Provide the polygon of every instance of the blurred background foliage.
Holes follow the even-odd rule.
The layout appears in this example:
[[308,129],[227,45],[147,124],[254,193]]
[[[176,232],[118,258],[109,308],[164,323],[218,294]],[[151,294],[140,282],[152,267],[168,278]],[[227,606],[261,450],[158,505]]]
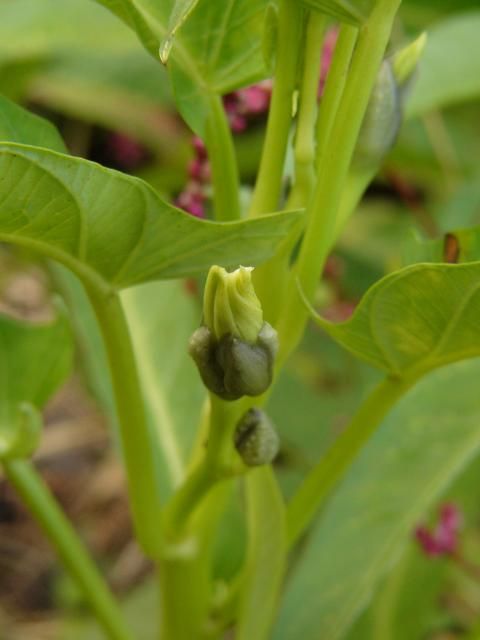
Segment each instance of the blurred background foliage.
[[[318,638],[360,640],[480,637],[480,547],[480,463],[474,455],[480,445],[480,404],[476,390],[480,363],[476,360],[447,368],[429,377],[393,412],[346,479],[298,553],[298,569],[287,593],[275,638],[287,640],[303,636],[292,620],[299,607],[330,608]],[[380,277],[418,256],[419,239],[440,238],[447,232],[480,224],[480,9],[477,0],[404,0],[393,38],[393,48],[425,31],[429,33],[427,48],[407,105],[406,118],[398,142],[342,235],[318,292],[317,306],[334,319],[346,318],[367,288]],[[0,0],[0,92],[54,121],[71,152],[142,177],[173,201],[188,180],[187,167],[193,156],[191,133],[176,113],[166,73],[125,25],[90,0]],[[1,247],[0,293],[2,309],[35,320],[45,307],[53,287],[65,291],[78,341],[76,374],[47,410],[45,439],[37,457],[39,465],[120,594],[140,640],[155,638],[157,594],[149,568],[133,544],[121,476],[105,436],[103,415],[113,416],[104,355],[90,310],[78,283],[61,269],[47,270],[25,252]],[[276,465],[286,495],[290,495],[302,477],[346,425],[353,411],[378,376],[312,326],[278,383],[268,408],[281,433],[282,449]],[[180,433],[177,455],[184,460],[192,444],[203,392],[182,346],[200,319],[199,282],[147,284],[124,295],[152,418],[167,422],[168,430]],[[92,639],[101,637],[85,615],[83,602],[3,482],[0,494],[0,640]],[[435,520],[440,501],[454,501],[464,514],[460,558],[427,558],[412,539],[415,520]],[[218,542],[217,575],[227,579],[238,568],[244,553],[244,531],[238,501],[233,501]],[[262,118],[235,138],[243,185],[248,192],[256,171],[265,122]],[[336,592],[326,598],[333,583]]]

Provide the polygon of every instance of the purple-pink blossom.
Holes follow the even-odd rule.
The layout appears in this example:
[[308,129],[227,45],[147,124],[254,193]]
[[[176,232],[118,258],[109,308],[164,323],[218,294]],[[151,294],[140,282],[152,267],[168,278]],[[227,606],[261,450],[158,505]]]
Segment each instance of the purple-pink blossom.
[[432,529],[422,525],[418,526],[415,531],[415,536],[423,551],[428,557],[436,557],[453,554],[456,550],[458,545],[458,539],[463,520],[460,509],[454,503],[446,503],[440,507],[438,524]]

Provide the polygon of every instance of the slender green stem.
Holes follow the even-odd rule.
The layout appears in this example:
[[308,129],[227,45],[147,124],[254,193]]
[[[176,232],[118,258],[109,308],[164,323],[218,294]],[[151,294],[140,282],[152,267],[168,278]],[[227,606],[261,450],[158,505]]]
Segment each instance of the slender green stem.
[[[284,359],[298,343],[305,327],[307,314],[300,301],[295,281],[297,277],[308,298],[312,298],[331,246],[344,187],[361,125],[367,108],[370,95],[387,45],[395,15],[401,0],[384,0],[378,2],[368,21],[361,29],[340,103],[328,139],[330,143],[317,168],[317,183],[307,211],[308,224],[298,260],[292,275],[285,312],[280,328],[281,348],[280,360]],[[335,52],[334,58],[342,54],[341,49]]]
[[31,463],[24,460],[3,461],[5,474],[43,530],[68,570],[83,592],[84,596],[91,606],[109,638],[113,640],[133,640],[133,637],[128,630],[117,602],[109,590],[102,577],[72,526]]
[[302,24],[302,13],[301,4],[296,0],[281,0],[279,9],[276,66],[274,85],[270,107],[266,133],[257,179],[250,210],[250,216],[257,216],[277,210],[281,192],[284,165],[292,116],[293,94],[296,87],[298,62],[301,42]]
[[206,453],[186,480],[167,507],[165,517],[165,524],[168,534],[173,537],[180,535],[184,532],[190,518],[210,489],[220,481],[230,477],[236,472],[231,463],[234,456],[233,435],[239,414],[240,403],[228,402],[222,400],[213,394],[210,394],[210,417],[209,432]]
[[399,379],[387,378],[376,387],[359,409],[347,429],[337,440],[325,456],[308,475],[288,505],[287,514],[287,520],[289,543],[293,545],[310,523],[364,445],[380,425],[385,416],[395,404],[410,388],[414,384],[414,380],[404,381]]
[[210,110],[206,130],[206,143],[212,171],[212,178],[214,193],[214,200],[215,218],[219,221],[230,221],[240,219],[241,215],[239,197],[239,179],[238,168],[232,136],[225,110],[220,96],[214,95],[210,101]]
[[300,89],[298,120],[294,147],[295,169],[295,181],[288,199],[287,209],[294,209],[306,206],[308,202],[313,189],[315,178],[314,164],[315,154],[315,138],[314,133],[317,116],[318,92],[322,55],[322,44],[327,24],[326,16],[317,11],[308,13],[302,75]]
[[138,539],[145,552],[154,559],[158,554],[161,545],[160,534],[161,513],[160,492],[155,462],[153,438],[147,421],[142,393],[130,335],[124,311],[118,294],[102,295],[89,288],[87,292],[98,320],[108,357],[120,429],[121,448],[126,470],[133,519]]
[[317,153],[316,162],[319,168],[326,155],[329,146],[332,142],[330,136],[343,94],[349,71],[352,56],[359,33],[357,28],[346,24],[341,27],[330,68],[326,80],[316,127]]

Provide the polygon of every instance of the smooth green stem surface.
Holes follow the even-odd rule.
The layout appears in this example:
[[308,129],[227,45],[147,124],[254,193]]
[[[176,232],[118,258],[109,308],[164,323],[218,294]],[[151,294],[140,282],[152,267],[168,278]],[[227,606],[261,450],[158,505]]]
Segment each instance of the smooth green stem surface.
[[383,419],[398,400],[410,389],[414,382],[390,378],[386,379],[378,385],[361,406],[348,427],[336,441],[327,453],[307,476],[290,502],[287,509],[287,518],[288,536],[290,545],[294,544],[311,522],[314,517],[343,476],[361,449],[380,425]]
[[233,475],[232,460],[234,456],[233,436],[237,421],[240,416],[240,403],[225,401],[210,393],[210,414],[208,440],[205,454],[180,488],[167,508],[165,516],[165,524],[168,537],[174,537],[183,534],[191,517],[205,496],[219,481],[227,479]]
[[341,27],[335,48],[335,55],[333,56],[325,84],[316,127],[317,150],[316,161],[317,166],[321,166],[322,160],[325,156],[330,142],[330,136],[343,94],[350,66],[352,56],[359,33],[357,28],[346,24]]
[[122,612],[86,549],[60,507],[31,463],[24,460],[3,461],[4,469],[6,476],[36,520],[56,550],[63,563],[79,586],[103,627],[107,636],[113,640],[133,640],[133,636],[128,630],[123,619]]
[[[285,311],[280,328],[281,350],[279,358],[282,362],[298,343],[303,333],[307,318],[307,313],[300,300],[296,283],[297,277],[307,298],[312,299],[333,241],[342,194],[365,112],[390,35],[394,19],[401,0],[384,0],[377,3],[369,19],[360,31],[349,69],[348,76],[329,136],[327,148],[317,167],[317,183],[307,211],[307,228],[298,259],[293,271]],[[334,59],[343,53],[340,48],[334,55]]]
[[322,54],[322,44],[327,25],[327,18],[319,12],[312,11],[308,13],[302,74],[300,89],[298,118],[294,149],[295,167],[295,180],[288,199],[287,209],[306,207],[313,189],[315,178],[314,164],[315,156],[315,138],[314,134],[317,117],[318,91],[320,77]]
[[160,548],[161,498],[155,462],[153,438],[147,420],[135,357],[124,311],[118,294],[102,295],[92,290],[87,290],[96,315],[105,345],[108,357],[119,423],[122,454],[126,469],[129,494],[133,519],[137,537],[146,554],[153,558],[157,557]]
[[253,217],[278,210],[283,178],[283,172],[292,116],[293,102],[293,95],[297,81],[297,73],[302,30],[302,9],[299,0],[281,0],[279,9],[276,64],[274,83],[264,144],[255,188],[253,196],[249,215]]
[[241,216],[239,196],[240,191],[238,167],[232,135],[221,97],[216,95],[210,99],[210,110],[206,130],[206,143],[212,174],[214,209],[215,219],[219,221],[227,221],[238,220]]

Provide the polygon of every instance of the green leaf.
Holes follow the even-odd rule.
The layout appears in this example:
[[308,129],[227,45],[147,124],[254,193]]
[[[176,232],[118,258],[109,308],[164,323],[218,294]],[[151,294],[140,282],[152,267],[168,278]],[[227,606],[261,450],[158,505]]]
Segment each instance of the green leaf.
[[287,640],[291,638],[340,640],[368,602],[380,579],[394,566],[418,522],[423,519],[424,514],[453,479],[472,459],[480,449],[480,402],[474,390],[480,371],[480,362],[476,360],[456,364],[435,372],[423,380],[402,399],[357,459],[321,517],[288,587],[273,640]]
[[173,40],[177,32],[188,18],[197,5],[200,0],[175,0],[175,1],[169,21],[168,32],[160,47],[160,58],[163,64],[167,63],[170,52],[173,45]]
[[335,19],[355,25],[360,25],[366,21],[376,4],[376,0],[300,0],[310,9],[319,11],[328,15]]
[[65,146],[63,140],[54,126],[46,120],[35,115],[20,107],[6,98],[0,95],[0,140],[7,140],[14,143],[29,144],[40,147],[44,147],[61,152],[65,152]]
[[32,325],[0,314],[0,458],[30,455],[36,447],[40,433],[41,419],[38,412],[64,380],[70,369],[72,358],[72,346],[70,332],[64,317],[60,314],[55,322],[45,325]]
[[285,568],[286,556],[286,527],[284,502],[270,466],[264,466],[248,473],[246,480],[246,490],[249,542],[246,565],[242,587],[243,598],[240,608],[240,613],[236,635],[237,640],[267,640],[277,605],[278,596]]
[[[198,326],[201,318],[201,310],[196,300],[187,290],[184,282],[179,281],[149,283],[127,290],[121,296],[133,342],[137,364],[144,394],[147,416],[158,461],[157,465],[162,496],[165,502],[184,477],[188,456],[192,448],[205,392],[193,362],[189,356],[186,346],[191,335]],[[112,426],[115,427],[115,409],[106,356],[97,324],[88,299],[78,280],[65,269],[55,269],[56,280],[70,310],[71,320],[79,345],[79,350],[90,387],[109,416]]]
[[473,11],[459,15],[455,15],[440,22],[428,32],[428,41],[420,64],[419,73],[406,106],[406,115],[411,116],[418,116],[434,109],[438,109],[480,96],[480,42],[478,36],[480,28],[480,11]]
[[199,220],[164,202],[150,186],[141,180],[102,167],[95,163],[38,148],[2,143],[0,147],[0,237],[2,241],[24,245],[61,262],[86,282],[98,287],[119,289],[150,280],[175,278],[199,274],[214,264],[233,266],[254,264],[271,256],[299,218],[299,213],[275,214],[258,220],[221,224]]
[[10,83],[7,78],[12,75],[16,81],[20,75],[26,76],[14,95],[78,119],[101,124],[109,129],[125,131],[157,153],[161,153],[171,158],[173,133],[170,117],[162,111],[164,104],[171,104],[166,71],[143,48],[132,31],[104,8],[86,0],[63,0],[60,6],[55,0],[3,0],[0,5],[0,84],[7,93]]
[[193,445],[205,396],[204,388],[193,362],[189,356],[187,348],[189,338],[200,322],[201,311],[194,297],[188,293],[183,281],[151,283],[130,289],[122,294],[122,300],[126,312],[142,383],[150,426],[159,445],[161,475],[166,497],[184,480],[189,455]]
[[331,337],[360,358],[393,376],[406,378],[415,377],[433,369],[455,361],[480,355],[480,329],[477,318],[480,311],[480,262],[461,265],[421,264],[405,268],[386,277],[370,288],[355,311],[351,319],[336,325],[316,315],[316,321]]
[[[179,108],[184,118],[196,133],[203,136],[212,98],[262,79],[266,73],[262,52],[263,21],[267,0],[227,0],[220,2],[199,2],[176,36],[168,62],[171,77]],[[159,47],[169,33],[169,23],[174,1],[157,2],[153,0],[136,0],[135,4],[127,0],[96,0],[111,10],[134,29],[148,50],[158,57]]]

